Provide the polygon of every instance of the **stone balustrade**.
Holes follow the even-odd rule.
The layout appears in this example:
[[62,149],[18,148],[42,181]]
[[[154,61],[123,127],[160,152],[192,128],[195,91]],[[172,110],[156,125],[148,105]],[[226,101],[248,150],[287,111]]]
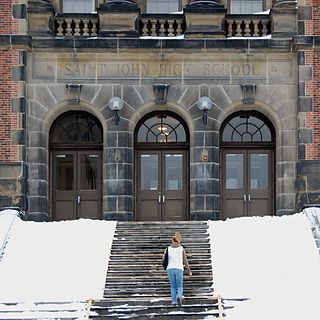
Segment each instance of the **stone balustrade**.
[[60,14],[62,15],[57,15],[54,19],[55,32],[56,36],[84,36],[82,37],[91,36],[97,36],[98,28],[98,14]]
[[140,36],[150,36],[154,37],[158,36],[165,37],[179,36],[184,34],[185,30],[185,20],[184,15],[180,14],[166,14],[162,15],[156,14],[145,14],[141,15],[140,26]]
[[[172,37],[184,35],[186,29],[185,16],[182,14],[141,14],[139,22],[139,32],[140,36],[149,37]],[[271,33],[271,21],[269,15],[254,15],[227,15],[225,21],[224,29],[227,37],[260,37],[265,36]],[[97,36],[99,29],[99,19],[97,14],[61,14],[54,17],[55,36]]]
[[260,37],[265,36],[271,33],[271,21],[268,15],[254,15],[227,15],[225,22],[225,29],[227,37]]

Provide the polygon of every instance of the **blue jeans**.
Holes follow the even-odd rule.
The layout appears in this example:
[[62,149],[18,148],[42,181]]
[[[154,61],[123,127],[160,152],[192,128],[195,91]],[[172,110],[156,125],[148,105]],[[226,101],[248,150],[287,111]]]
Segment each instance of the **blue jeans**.
[[171,290],[172,304],[177,304],[177,298],[182,298],[183,294],[183,270],[177,269],[168,269],[167,272],[169,279],[171,287]]

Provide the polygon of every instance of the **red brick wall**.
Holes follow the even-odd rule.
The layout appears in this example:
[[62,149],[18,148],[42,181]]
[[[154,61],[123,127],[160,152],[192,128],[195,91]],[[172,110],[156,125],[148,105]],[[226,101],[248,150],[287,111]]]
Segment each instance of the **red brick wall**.
[[[306,51],[306,64],[312,66],[312,72],[313,74],[312,81],[307,81],[306,86],[306,95],[313,97],[313,111],[306,114],[306,128],[313,128],[313,143],[307,145],[306,152],[306,160],[320,160],[320,51],[316,49],[314,50]],[[306,0],[306,5],[312,6],[312,15],[313,21],[306,21],[306,35],[320,35],[320,0]]]
[[[18,96],[18,83],[13,81],[12,80],[12,67],[19,64],[19,55],[17,50],[4,50],[0,49],[0,108],[1,112],[0,123],[0,161],[18,161],[19,159],[18,146],[11,146],[11,131],[17,129],[19,126],[19,121],[18,114],[11,112],[11,99]],[[12,18],[12,4],[19,4],[18,0],[5,1],[1,0],[0,3],[0,21],[1,23],[0,34],[19,34],[19,21]]]

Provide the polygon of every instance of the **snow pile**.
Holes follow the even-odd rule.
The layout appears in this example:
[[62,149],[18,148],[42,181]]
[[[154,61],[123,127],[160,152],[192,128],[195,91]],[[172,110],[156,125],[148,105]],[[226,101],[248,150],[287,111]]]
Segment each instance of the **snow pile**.
[[[9,241],[6,246],[0,266],[0,302],[64,301],[84,301],[90,298],[97,299],[102,298],[103,294],[109,256],[115,229],[116,222],[89,220],[83,220],[44,223],[32,222],[24,222],[17,217],[11,228]],[[8,223],[8,215],[0,215],[0,226]]]
[[295,215],[282,217],[257,217],[232,219],[225,221],[219,221],[209,222],[210,237],[212,248],[215,295],[219,294],[224,298],[246,298],[250,299],[237,305],[234,309],[226,310],[228,320],[271,320],[280,320],[284,319],[297,320],[305,319],[314,320],[318,319],[318,291],[320,287],[320,264],[318,251],[310,228],[308,220],[304,214],[300,213]]

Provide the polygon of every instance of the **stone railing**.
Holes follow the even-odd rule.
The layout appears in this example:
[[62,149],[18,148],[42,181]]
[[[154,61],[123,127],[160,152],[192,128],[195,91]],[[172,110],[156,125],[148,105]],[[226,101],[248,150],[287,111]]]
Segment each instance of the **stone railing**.
[[140,36],[145,36],[158,37],[156,36],[166,37],[179,36],[184,34],[185,30],[185,19],[183,14],[142,14],[140,19],[139,26]]
[[[182,14],[141,14],[139,22],[139,32],[140,36],[149,37],[174,37],[183,35],[186,29],[185,16]],[[271,33],[271,21],[269,15],[251,15],[227,15],[225,20],[224,29],[227,37],[260,37],[265,36]],[[85,37],[98,35],[99,27],[99,19],[97,14],[62,14],[54,16],[54,30],[56,36],[80,36]]]
[[54,17],[54,24],[55,32],[56,36],[84,36],[82,37],[91,36],[97,36],[98,28],[98,14],[62,14]]
[[269,15],[257,15],[252,14],[248,15],[226,15],[225,25],[226,37],[260,37],[265,36],[271,33],[271,20]]

